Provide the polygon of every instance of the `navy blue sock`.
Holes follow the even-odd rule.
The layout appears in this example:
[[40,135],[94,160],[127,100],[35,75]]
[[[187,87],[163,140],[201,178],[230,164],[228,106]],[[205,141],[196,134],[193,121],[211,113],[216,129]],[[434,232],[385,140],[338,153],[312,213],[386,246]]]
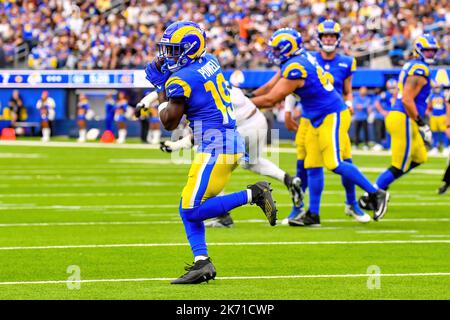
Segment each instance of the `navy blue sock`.
[[332,171],[341,175],[360,187],[364,190],[369,193],[373,193],[377,191],[377,190],[365,176],[361,173],[357,167],[350,163],[344,162],[340,162],[339,166]]
[[309,168],[305,171],[307,171],[309,186],[309,209],[310,213],[319,215],[320,209],[321,197],[324,186],[324,179],[323,168]]
[[433,148],[437,148],[439,143],[440,137],[439,132],[432,132],[432,146]]
[[[343,185],[345,190],[346,196],[346,204],[350,204],[349,205],[357,203],[356,198],[356,187],[354,183],[350,180],[347,178],[343,176],[341,176],[342,185]],[[344,161],[348,163],[352,164],[352,159],[345,159]]]

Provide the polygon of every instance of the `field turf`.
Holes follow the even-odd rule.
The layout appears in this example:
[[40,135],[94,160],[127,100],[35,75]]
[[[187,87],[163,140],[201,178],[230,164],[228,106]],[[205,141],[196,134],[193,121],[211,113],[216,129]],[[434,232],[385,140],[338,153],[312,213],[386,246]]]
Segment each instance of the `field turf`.
[[[429,163],[400,180],[390,189],[391,200],[388,212],[382,221],[361,225],[344,215],[344,193],[338,176],[327,173],[321,215],[323,227],[306,229],[283,226],[270,227],[259,208],[248,206],[233,210],[235,228],[207,230],[208,249],[218,272],[216,281],[195,286],[170,286],[170,280],[184,274],[183,265],[193,260],[177,210],[180,194],[187,177],[188,165],[170,163],[170,156],[152,149],[118,148],[96,148],[0,145],[0,299],[301,299],[450,299],[450,194],[440,197],[436,193],[446,162],[446,158],[431,158]],[[353,158],[372,181],[390,163],[387,156],[361,155]],[[243,189],[250,183],[265,179],[238,167],[225,191],[230,192]],[[272,182],[281,220],[290,212],[290,200],[284,185],[268,178]],[[284,152],[279,154],[281,167],[293,173],[295,169],[295,153]],[[373,277],[372,270],[382,272],[379,278]],[[82,282],[74,282],[78,270]]]

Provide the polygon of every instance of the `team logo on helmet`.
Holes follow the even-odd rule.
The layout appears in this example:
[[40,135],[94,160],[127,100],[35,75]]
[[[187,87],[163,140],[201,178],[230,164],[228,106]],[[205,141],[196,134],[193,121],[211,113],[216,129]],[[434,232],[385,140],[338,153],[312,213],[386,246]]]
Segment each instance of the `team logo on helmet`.
[[283,28],[278,30],[274,33],[270,39],[269,43],[269,47],[268,56],[270,62],[279,65],[281,64],[293,56],[300,54],[303,49],[302,42],[302,38],[301,34],[297,31],[293,29],[289,28]]
[[[317,30],[317,35],[316,39],[318,43],[320,48],[326,52],[333,52],[339,47],[341,38],[341,29],[340,24],[332,20],[326,20],[324,21],[318,25]],[[336,35],[336,42],[333,44],[325,44],[322,40],[322,36],[326,34],[331,34]]]
[[206,35],[204,30],[197,24],[193,22],[188,21],[186,22],[176,22],[170,25],[165,31],[158,45],[159,52],[159,56],[163,58],[164,62],[161,68],[162,72],[167,71],[174,72],[188,65],[200,57],[205,53],[206,45]]
[[414,43],[414,48],[417,55],[425,62],[429,64],[431,64],[435,62],[435,56],[436,54],[439,49],[439,45],[436,39],[432,36],[428,34],[424,34],[424,35],[417,38]]

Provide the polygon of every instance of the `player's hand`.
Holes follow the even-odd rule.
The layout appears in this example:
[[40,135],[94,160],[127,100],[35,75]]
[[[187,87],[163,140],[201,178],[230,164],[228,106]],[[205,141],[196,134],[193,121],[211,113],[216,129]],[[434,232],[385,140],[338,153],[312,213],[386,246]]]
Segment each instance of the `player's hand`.
[[157,92],[163,91],[164,89],[165,82],[167,81],[171,74],[170,72],[161,72],[157,66],[157,58],[150,63],[148,64],[147,65],[145,69],[146,75],[146,79],[150,82],[155,86]]
[[142,112],[146,112],[147,110],[146,105],[145,107],[144,103],[140,102],[136,105],[136,107],[134,111],[134,116],[139,119],[142,115]]
[[290,131],[296,132],[298,129],[298,123],[294,120],[293,120],[291,112],[286,112],[285,115],[285,124],[286,128]]
[[170,146],[170,142],[172,141],[161,141],[160,143],[160,147],[161,151],[168,153],[171,153],[173,151],[171,147]]
[[424,141],[427,146],[431,146],[432,142],[432,133],[429,126],[426,124],[425,124],[421,126],[420,125],[419,130],[421,135]]

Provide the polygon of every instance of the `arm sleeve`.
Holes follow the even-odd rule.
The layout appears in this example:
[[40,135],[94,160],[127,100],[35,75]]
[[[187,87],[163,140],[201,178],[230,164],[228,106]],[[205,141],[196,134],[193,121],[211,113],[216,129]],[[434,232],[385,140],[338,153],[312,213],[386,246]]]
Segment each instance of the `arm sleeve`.
[[191,86],[183,79],[177,76],[171,76],[167,81],[165,85],[166,89],[166,94],[167,98],[184,97],[188,99],[191,95],[191,90],[192,92]]
[[285,102],[284,106],[285,112],[291,112],[294,110],[297,103],[297,99],[296,98],[292,93],[285,98]]
[[281,71],[282,77],[292,80],[297,79],[306,79],[307,77],[307,73],[306,69],[303,65],[298,62],[293,62],[283,66]]

